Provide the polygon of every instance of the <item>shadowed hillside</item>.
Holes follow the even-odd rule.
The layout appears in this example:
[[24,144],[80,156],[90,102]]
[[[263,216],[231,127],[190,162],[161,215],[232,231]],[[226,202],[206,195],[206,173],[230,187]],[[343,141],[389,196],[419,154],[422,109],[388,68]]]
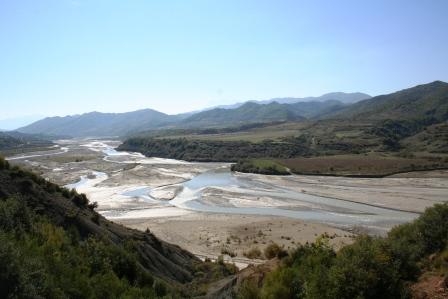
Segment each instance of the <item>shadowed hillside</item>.
[[44,133],[50,135],[65,135],[74,137],[85,136],[119,136],[134,132],[170,124],[176,121],[183,116],[172,116],[150,109],[145,109],[132,112],[122,113],[108,113],[92,112],[79,115],[60,117],[51,117],[43,119],[27,126],[18,129],[19,132],[28,133]]
[[[109,221],[93,210],[97,205],[89,202],[85,195],[58,186],[32,173],[10,165],[0,157],[0,286],[0,298],[151,298],[169,293],[182,292],[193,295],[195,282],[213,268],[215,273],[219,273],[219,265],[214,266],[205,264],[193,255],[177,246],[161,241],[148,231],[144,232],[129,229]],[[189,288],[182,288],[185,283],[191,284]],[[215,274],[215,280],[220,274]],[[197,271],[202,272],[198,277]]]
[[229,109],[217,108],[197,113],[185,119],[182,123],[189,127],[218,127],[233,126],[251,123],[265,123],[291,121],[299,121],[314,117],[339,110],[344,107],[344,104],[337,100],[298,102],[281,104],[277,102],[272,102],[265,104],[261,104],[254,102],[247,102],[236,108]]
[[443,121],[448,119],[448,83],[440,81],[434,81],[434,82],[417,86],[386,95],[382,95],[358,102],[328,116],[330,118],[336,118],[360,120],[384,120],[388,119],[395,120],[417,120],[426,121],[434,123]]

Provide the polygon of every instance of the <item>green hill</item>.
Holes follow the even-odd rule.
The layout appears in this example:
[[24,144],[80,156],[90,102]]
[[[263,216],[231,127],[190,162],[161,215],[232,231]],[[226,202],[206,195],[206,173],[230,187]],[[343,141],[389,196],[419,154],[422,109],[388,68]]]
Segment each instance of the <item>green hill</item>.
[[172,116],[150,109],[145,109],[132,112],[122,113],[108,113],[92,112],[79,115],[60,117],[51,117],[40,120],[25,127],[20,128],[16,131],[32,134],[43,133],[50,135],[65,135],[74,137],[87,136],[121,136],[133,132],[154,128],[161,126],[171,124],[183,116]]
[[[16,167],[10,167],[8,163],[0,156],[0,298],[154,298],[170,293],[175,297],[184,297],[194,294],[194,283],[208,274],[212,266],[203,263],[192,254],[174,245],[161,241],[148,231],[144,232],[129,229],[109,221],[94,211],[95,203],[90,203],[85,195],[59,187],[34,174]],[[223,265],[215,265],[213,278],[219,278],[219,268],[225,269]]]
[[35,150],[38,148],[46,148],[54,144],[43,136],[32,135],[16,132],[0,132],[0,153],[6,154],[7,153],[12,153],[21,152],[29,150]]
[[304,102],[299,102],[288,104],[281,104],[276,102],[272,102],[267,104],[261,104],[253,102],[247,102],[239,107],[230,109],[218,108],[197,113],[180,122],[184,125],[190,127],[219,127],[234,126],[252,123],[266,123],[292,121],[300,121],[338,110],[345,106],[341,102],[334,100],[329,100],[322,102],[318,101]]
[[1,132],[0,133],[0,150],[9,148],[18,147],[22,145],[23,143],[22,141],[18,139],[13,137],[8,134]]
[[444,121],[448,119],[448,83],[440,81],[436,81],[431,83],[417,86],[390,94],[378,96],[356,103],[329,115],[325,118],[364,120],[384,120],[388,119],[395,120],[425,120],[434,123]]
[[287,105],[284,105],[276,103],[272,103],[264,105],[251,102],[248,102],[243,105],[234,109],[228,109],[218,108],[211,110],[200,112],[189,117],[182,122],[189,127],[218,127],[242,124],[247,123],[257,123],[279,121],[286,121],[304,119],[304,117],[288,109]]

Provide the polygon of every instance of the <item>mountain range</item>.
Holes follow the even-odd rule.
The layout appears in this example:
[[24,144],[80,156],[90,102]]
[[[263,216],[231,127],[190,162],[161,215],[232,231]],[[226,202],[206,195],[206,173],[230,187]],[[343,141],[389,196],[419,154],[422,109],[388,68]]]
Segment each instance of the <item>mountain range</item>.
[[222,127],[253,123],[259,123],[285,121],[298,121],[341,108],[347,103],[371,97],[361,93],[339,93],[326,94],[320,97],[296,98],[281,98],[257,102],[252,101],[234,105],[234,108],[223,108],[217,107],[206,110],[176,115],[169,115],[151,109],[147,109],[123,113],[110,113],[92,112],[79,115],[73,115],[62,117],[48,117],[18,129],[19,132],[31,134],[44,134],[52,136],[68,136],[75,137],[98,136],[122,136],[152,129],[184,127],[190,128],[207,127]]
[[425,119],[432,123],[448,119],[448,84],[441,81],[436,81],[431,83],[417,86],[390,94],[373,97],[362,93],[330,93],[317,98],[280,98],[257,102],[248,102],[225,108],[219,107],[194,113],[188,113],[176,115],[169,115],[150,109],[124,113],[108,113],[92,112],[80,115],[61,117],[51,117],[40,120],[17,130],[21,132],[31,134],[63,135],[72,137],[111,136],[124,136],[143,131],[158,129],[181,128],[205,128],[234,127],[247,124],[327,119],[378,120],[392,119],[396,120],[411,119]]
[[[345,104],[350,104],[355,103],[359,101],[371,98],[371,96],[367,94],[358,92],[353,93],[335,92],[330,93],[317,97],[305,97],[301,98],[289,97],[273,98],[268,100],[248,101],[259,104],[268,104],[274,102],[282,104],[292,104],[302,102],[314,102],[337,101],[341,102]],[[211,110],[215,108],[219,108],[232,109],[237,108],[243,105],[248,102],[240,102],[235,104],[227,105],[221,105],[204,110]]]
[[435,81],[431,83],[420,85],[393,93],[379,96],[361,101],[334,112],[327,116],[331,118],[346,118],[358,120],[375,120],[398,119],[402,120],[419,119],[431,119],[436,122],[443,121],[448,119],[448,83],[440,81]]
[[76,115],[61,117],[48,117],[21,128],[17,131],[25,133],[34,134],[61,135],[74,137],[93,136],[121,136],[130,133],[142,130],[146,130],[171,125],[183,119],[182,115],[169,115],[150,109],[146,109],[124,113],[111,113],[91,112],[80,115]]
[[46,147],[54,145],[51,141],[47,139],[43,136],[36,134],[27,134],[19,132],[13,131],[9,131],[5,132],[0,132],[0,153],[3,153],[4,150],[15,150],[31,148]]

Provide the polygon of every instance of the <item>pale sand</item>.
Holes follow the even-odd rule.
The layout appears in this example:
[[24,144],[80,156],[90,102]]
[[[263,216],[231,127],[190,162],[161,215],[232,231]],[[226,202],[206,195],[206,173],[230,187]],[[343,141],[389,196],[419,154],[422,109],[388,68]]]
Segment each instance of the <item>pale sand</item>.
[[243,174],[237,174],[243,176],[249,176],[256,180],[272,183],[296,192],[302,192],[314,195],[328,197],[373,205],[400,210],[420,213],[437,203],[448,202],[448,177],[447,172],[439,172],[435,175],[431,176],[427,174],[421,177],[417,177],[418,173],[393,177],[379,178],[357,178],[314,176],[304,176],[296,175],[283,177],[277,176],[270,176]]
[[316,238],[326,233],[330,236],[329,243],[337,249],[352,242],[353,238],[351,233],[335,228],[326,225],[279,217],[200,213],[196,212],[190,212],[178,217],[162,217],[147,219],[114,219],[114,221],[135,229],[144,230],[148,229],[158,237],[165,241],[178,245],[201,257],[205,256],[215,258],[223,253],[223,247],[235,253],[234,262],[251,263],[242,254],[255,247],[259,248],[262,252],[267,245],[274,242],[289,250],[296,248],[299,243],[303,244],[307,242],[314,242]]

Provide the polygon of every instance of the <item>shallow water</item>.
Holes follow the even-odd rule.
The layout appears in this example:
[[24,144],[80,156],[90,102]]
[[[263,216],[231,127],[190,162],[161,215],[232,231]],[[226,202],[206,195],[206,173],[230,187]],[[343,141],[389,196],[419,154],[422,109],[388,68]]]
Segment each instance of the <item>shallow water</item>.
[[[378,232],[384,231],[394,225],[409,221],[416,218],[418,214],[400,211],[327,197],[317,196],[291,190],[281,186],[256,180],[253,176],[248,175],[231,173],[227,163],[216,163],[216,169],[204,172],[181,184],[184,189],[171,201],[158,200],[150,196],[151,188],[147,186],[140,186],[122,193],[121,195],[140,199],[148,203],[159,203],[165,206],[174,206],[182,209],[213,213],[221,213],[280,216],[325,223],[343,227],[363,226]],[[188,162],[166,159],[145,157],[138,153],[118,152],[107,144],[95,141],[92,145],[92,150],[104,152],[105,160],[112,163],[133,163],[137,162],[145,164],[183,164]],[[92,179],[83,176],[79,182],[69,185],[72,188],[79,188],[94,183],[100,177],[104,178],[104,173],[95,172],[96,178]],[[205,191],[214,191],[223,192],[223,196],[218,195],[211,200],[204,195]],[[267,203],[266,198],[275,203],[275,205]],[[235,200],[228,201],[229,196],[234,197]],[[363,196],[361,188],[359,196]],[[244,205],[238,203],[244,202]]]
[[[417,214],[399,211],[331,198],[316,196],[299,192],[295,192],[284,188],[269,184],[255,181],[240,175],[235,175],[228,171],[210,171],[197,176],[184,184],[184,189],[171,203],[178,207],[204,212],[240,214],[281,216],[305,220],[309,220],[341,226],[350,226],[359,225],[378,229],[405,222],[410,221],[418,216]],[[255,202],[253,207],[241,206],[235,206],[231,207],[224,205],[202,201],[202,193],[205,188],[213,188],[215,187],[226,187],[243,195],[250,195],[255,199],[261,197],[267,197],[282,200],[286,203],[282,207],[268,206],[261,206]]]

